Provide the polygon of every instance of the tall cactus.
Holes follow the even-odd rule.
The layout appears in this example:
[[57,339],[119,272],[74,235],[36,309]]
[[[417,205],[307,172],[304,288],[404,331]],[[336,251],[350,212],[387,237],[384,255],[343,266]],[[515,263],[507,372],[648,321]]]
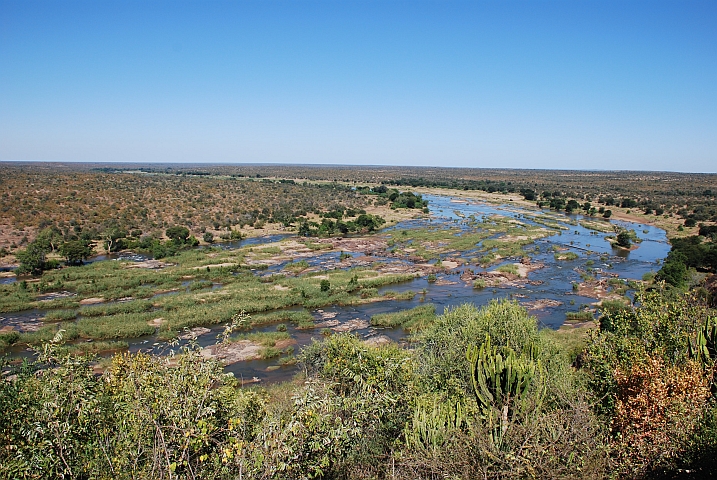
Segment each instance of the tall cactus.
[[[533,347],[526,349],[527,354],[518,356],[513,349],[507,347],[499,348],[491,344],[490,336],[486,336],[485,342],[479,347],[473,346],[468,349],[467,358],[471,367],[471,376],[476,398],[485,418],[492,424],[498,423],[500,427],[493,434],[498,444],[515,413],[526,408],[528,400],[525,395],[529,388],[537,379],[541,367],[540,362],[533,359],[535,354]],[[540,392],[534,400],[540,404]]]

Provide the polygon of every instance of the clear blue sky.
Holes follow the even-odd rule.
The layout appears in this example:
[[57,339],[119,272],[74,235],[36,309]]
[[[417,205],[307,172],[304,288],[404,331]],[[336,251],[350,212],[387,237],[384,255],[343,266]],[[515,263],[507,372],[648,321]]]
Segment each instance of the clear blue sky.
[[623,169],[717,172],[717,2],[711,1],[441,1],[158,1],[64,1],[0,0],[0,160],[371,164],[533,168]]

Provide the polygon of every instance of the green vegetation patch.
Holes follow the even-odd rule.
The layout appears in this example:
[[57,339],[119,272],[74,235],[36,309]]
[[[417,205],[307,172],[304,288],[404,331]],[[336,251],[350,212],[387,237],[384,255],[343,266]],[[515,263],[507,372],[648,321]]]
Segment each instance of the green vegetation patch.
[[555,260],[562,261],[571,261],[576,260],[580,256],[574,252],[568,252],[563,252],[555,253],[554,256]]
[[512,263],[501,265],[495,269],[497,270],[495,271],[517,275],[519,274],[518,267],[518,266]]
[[414,332],[422,329],[434,322],[436,317],[435,310],[435,305],[431,304],[426,304],[414,308],[391,313],[378,314],[371,317],[371,325],[378,327],[393,328],[400,326],[410,332]]

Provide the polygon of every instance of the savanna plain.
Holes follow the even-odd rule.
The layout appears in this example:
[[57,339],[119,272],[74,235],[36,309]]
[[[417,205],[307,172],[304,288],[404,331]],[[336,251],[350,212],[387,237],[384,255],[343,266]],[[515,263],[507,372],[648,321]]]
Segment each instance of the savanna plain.
[[4,355],[0,380],[0,478],[285,478],[384,479],[446,478],[705,478],[717,473],[717,200],[717,174],[275,165],[176,165],[1,163],[0,168],[0,349]]

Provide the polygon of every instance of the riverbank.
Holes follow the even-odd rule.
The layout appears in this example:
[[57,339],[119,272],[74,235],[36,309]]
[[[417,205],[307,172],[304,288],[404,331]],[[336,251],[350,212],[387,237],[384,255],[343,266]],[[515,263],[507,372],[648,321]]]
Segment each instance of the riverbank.
[[[566,315],[595,300],[575,286],[594,280],[604,285],[605,294],[625,296],[624,283],[611,285],[603,279],[622,277],[637,280],[653,269],[669,248],[658,229],[637,230],[643,241],[638,251],[618,253],[592,226],[560,213],[542,211],[519,199],[507,203],[501,196],[465,195],[450,197],[426,194],[432,209],[430,216],[412,211],[394,211],[396,224],[373,235],[321,238],[250,237],[244,241],[183,251],[159,264],[132,257],[47,272],[22,290],[20,285],[1,285],[0,312],[0,326],[8,327],[2,335],[16,344],[8,350],[15,355],[23,352],[24,344],[48,340],[62,327],[70,348],[84,352],[91,341],[94,351],[123,349],[161,354],[171,350],[167,341],[174,339],[181,345],[195,341],[208,355],[227,324],[242,310],[251,316],[241,328],[243,334],[261,335],[248,342],[238,343],[236,348],[250,346],[252,355],[239,355],[240,361],[227,365],[227,370],[246,378],[274,381],[291,376],[294,352],[316,339],[347,329],[367,340],[381,337],[381,341],[406,342],[407,332],[401,327],[389,328],[373,326],[372,317],[433,304],[437,314],[466,303],[483,305],[495,298],[517,298],[545,327],[558,328],[565,322]],[[235,357],[216,350],[226,364]],[[254,348],[258,340],[265,341],[261,349]],[[556,252],[574,252],[569,258]]]

